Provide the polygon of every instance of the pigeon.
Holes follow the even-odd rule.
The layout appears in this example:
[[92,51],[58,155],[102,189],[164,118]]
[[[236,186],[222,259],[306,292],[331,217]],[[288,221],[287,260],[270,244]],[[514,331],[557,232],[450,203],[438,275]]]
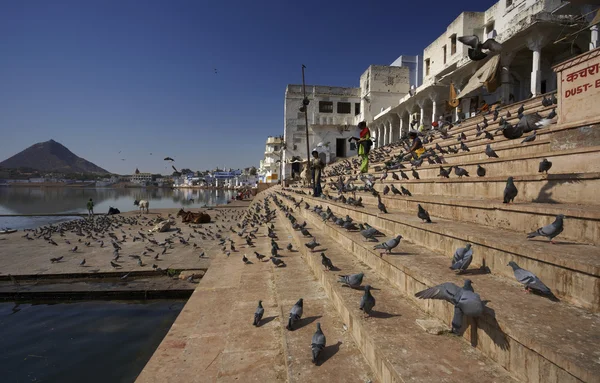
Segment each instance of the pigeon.
[[420,178],[418,172],[414,169],[412,169],[412,174],[415,179],[419,180]]
[[303,236],[307,237],[311,237],[312,236],[310,232],[306,229],[305,228],[301,228],[301,230],[300,230],[303,235]]
[[80,263],[80,264],[78,265],[83,266],[86,264],[86,260],[84,258]]
[[312,251],[310,252],[313,252],[315,248],[319,246],[321,244],[317,242],[315,237],[313,237],[312,241],[308,243],[307,243],[304,245]]
[[387,185],[386,185],[383,190],[383,194],[386,195],[390,192],[390,187]]
[[262,300],[259,300],[258,302],[258,306],[255,312],[254,317],[253,325],[256,326],[258,326],[264,314],[264,309],[262,305]]
[[465,152],[470,152],[470,150],[467,145],[463,142],[461,140],[461,146],[460,144],[461,150],[463,150]]
[[318,359],[320,354],[326,345],[326,338],[321,329],[321,325],[318,321],[316,325],[317,330],[313,335],[311,344],[312,356],[312,363],[318,366]]
[[543,295],[554,297],[552,292],[538,277],[529,271],[521,268],[513,261],[512,261],[507,264],[512,268],[516,279],[525,286],[526,291],[530,292],[532,291],[537,292]]
[[360,302],[360,310],[361,310],[365,313],[370,316],[372,310],[376,303],[375,299],[371,294],[370,289],[371,291],[371,286],[369,285],[365,285],[364,290],[364,294]]
[[50,259],[51,263],[61,262],[60,261],[65,257],[61,256],[60,257],[52,258]]
[[402,186],[401,185],[401,190],[403,195],[409,196],[413,196],[412,195],[409,190],[408,190]]
[[273,264],[277,267],[284,266],[285,268],[285,262],[278,258],[272,257],[270,257],[271,260]]
[[370,227],[366,229],[360,231],[360,233],[364,238],[368,240],[372,240],[377,241],[375,237],[376,232],[377,234],[377,229],[373,228],[374,227]]
[[166,157],[165,156],[164,161],[173,161],[175,160],[170,157]]
[[356,288],[360,286],[362,282],[363,276],[364,278],[364,273],[361,272],[361,273],[349,275],[340,275],[338,282],[345,284],[352,288]]
[[73,252],[77,252],[78,246],[76,246],[69,251]]
[[476,173],[478,177],[484,177],[486,174],[486,169],[482,167],[482,166],[478,164]]
[[552,162],[548,161],[545,157],[539,164],[539,168],[538,172],[541,173],[545,172],[547,174],[550,169],[552,166]]
[[555,221],[548,225],[542,227],[533,232],[532,232],[527,235],[527,239],[532,238],[539,236],[547,237],[553,245],[554,243],[553,238],[559,235],[564,230],[563,221],[565,217],[562,213],[556,216]]
[[506,186],[504,190],[503,197],[503,203],[505,203],[514,202],[514,198],[518,195],[518,190],[514,184],[513,177],[508,177]]
[[401,179],[400,178],[396,173],[392,172],[392,179],[397,181]]
[[487,144],[485,150],[485,154],[490,158],[499,158],[499,157],[495,151],[491,148],[490,144]]
[[551,119],[555,118],[557,114],[556,112],[556,108],[553,108],[551,112],[550,112],[546,118],[547,119],[551,120]]
[[326,257],[325,253],[321,252],[321,258],[322,258],[321,262],[322,264],[325,268],[325,270],[329,271],[333,269],[334,267],[330,258]]
[[469,177],[469,174],[467,170],[463,168],[461,168],[457,166],[455,166],[455,174],[460,178],[462,178],[464,176]]
[[419,203],[418,206],[418,218],[419,218],[425,222],[428,223],[432,223],[432,222],[428,213]]
[[483,315],[484,304],[481,300],[480,296],[472,290],[471,281],[466,279],[462,288],[453,283],[448,282],[417,292],[415,296],[421,299],[434,299],[445,300],[451,303],[455,306],[454,312],[454,316],[452,320],[452,332],[457,334],[462,326],[462,321],[463,315],[477,317]]
[[380,255],[384,252],[386,251],[391,254],[391,250],[398,246],[400,242],[403,237],[401,235],[397,235],[396,237],[375,246],[374,249],[379,249],[383,250],[380,254]]
[[451,168],[449,169],[445,169],[441,166],[440,165],[440,170],[438,176],[445,178],[449,178],[449,173],[450,175]]
[[399,190],[392,184],[391,186],[391,190],[394,195],[399,195],[403,193]]
[[526,143],[535,141],[535,140],[537,136],[536,130],[534,130],[532,134],[526,137],[521,143]]
[[400,172],[402,179],[410,180],[409,179],[409,178],[401,169]]
[[517,114],[520,115],[522,115],[525,110],[524,105],[523,103],[517,111]]
[[244,264],[249,264],[249,261],[245,254],[244,254],[242,258]]
[[288,323],[286,327],[289,331],[293,331],[294,329],[294,323],[301,319],[303,312],[303,300],[301,297],[292,308],[290,311]]
[[387,214],[388,212],[384,203],[381,200],[381,198],[378,194],[378,208],[382,213]]
[[291,243],[289,243],[286,248],[288,251],[292,251],[293,247]]
[[459,275],[463,271],[467,269],[471,262],[472,261],[473,251],[470,243],[467,243],[465,247],[459,248],[455,251],[450,269],[459,271]]
[[110,265],[114,268],[119,268],[122,266],[112,261],[110,261]]

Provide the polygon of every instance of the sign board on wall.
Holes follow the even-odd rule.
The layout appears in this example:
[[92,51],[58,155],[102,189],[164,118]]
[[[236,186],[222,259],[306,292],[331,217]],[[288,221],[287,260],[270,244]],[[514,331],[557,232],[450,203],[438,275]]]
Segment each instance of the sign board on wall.
[[600,103],[598,99],[600,96],[600,48],[598,48],[575,57],[553,67],[557,75],[558,91],[557,97],[558,101],[557,111],[559,124],[574,123],[591,124],[600,122]]

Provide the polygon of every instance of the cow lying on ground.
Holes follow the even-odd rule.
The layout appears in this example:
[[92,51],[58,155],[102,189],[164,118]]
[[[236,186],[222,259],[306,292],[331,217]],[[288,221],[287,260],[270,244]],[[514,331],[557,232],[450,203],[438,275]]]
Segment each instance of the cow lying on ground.
[[182,217],[182,222],[185,223],[196,223],[194,224],[210,223],[211,219],[210,214],[200,212],[194,213],[190,211],[186,212],[182,207],[177,214],[177,217]]
[[119,214],[121,213],[119,209],[111,207],[110,206],[107,214],[108,215],[112,215]]

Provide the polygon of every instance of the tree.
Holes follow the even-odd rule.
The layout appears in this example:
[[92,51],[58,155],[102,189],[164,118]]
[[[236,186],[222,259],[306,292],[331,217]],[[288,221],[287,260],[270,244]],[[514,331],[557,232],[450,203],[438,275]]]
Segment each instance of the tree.
[[253,176],[256,176],[257,175],[257,171],[256,166],[255,168],[254,166],[250,168],[249,174]]
[[189,174],[194,172],[189,169],[185,168],[183,169],[181,169],[181,173],[184,174]]

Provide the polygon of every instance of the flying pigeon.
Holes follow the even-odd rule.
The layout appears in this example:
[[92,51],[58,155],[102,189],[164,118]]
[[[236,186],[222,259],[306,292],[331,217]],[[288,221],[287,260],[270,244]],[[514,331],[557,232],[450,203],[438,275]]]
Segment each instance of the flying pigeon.
[[466,279],[462,288],[453,283],[448,282],[417,292],[415,296],[421,299],[433,299],[446,300],[454,305],[454,316],[452,320],[452,332],[457,334],[462,326],[462,321],[463,315],[477,317],[482,315],[484,308],[484,304],[481,300],[480,296],[472,290],[471,281]]
[[422,219],[424,222],[428,223],[432,223],[432,222],[428,213],[419,203],[418,206],[418,218]]
[[356,288],[360,286],[362,282],[363,276],[364,278],[364,273],[361,272],[361,273],[349,275],[340,275],[338,282],[345,284],[352,288]]
[[371,294],[370,289],[371,291],[371,286],[369,285],[365,285],[364,290],[364,294],[360,302],[360,310],[361,310],[365,313],[370,316],[372,310],[376,303],[375,299]]
[[403,237],[401,235],[397,235],[396,237],[375,246],[374,249],[379,249],[383,250],[380,254],[380,255],[384,252],[386,251],[391,254],[391,250],[398,246],[400,242]]
[[166,157],[165,156],[164,161],[174,161],[174,159],[170,157]]
[[289,331],[293,331],[294,329],[294,323],[301,319],[303,312],[303,300],[301,297],[292,308],[290,311],[289,317],[288,324],[286,327]]
[[506,186],[504,191],[503,198],[503,203],[505,203],[514,202],[514,198],[518,195],[518,190],[514,184],[513,177],[508,177]]
[[262,305],[262,300],[259,300],[257,309],[256,310],[254,316],[253,326],[258,326],[264,314],[264,309]]
[[326,345],[326,338],[321,329],[321,325],[317,321],[316,327],[317,329],[312,338],[311,346],[312,354],[312,363],[318,366],[318,359],[320,354]]
[[515,277],[517,281],[523,284],[528,292],[534,291],[539,293],[543,295],[554,297],[552,292],[538,277],[529,271],[521,268],[513,261],[508,263],[508,266],[512,267]]
[[540,228],[535,231],[528,234],[526,238],[533,238],[538,236],[542,236],[548,238],[550,242],[554,244],[553,238],[554,238],[564,231],[563,220],[566,217],[562,214],[556,215],[555,221],[550,224]]
[[455,251],[450,269],[459,271],[459,275],[463,271],[467,269],[470,264],[472,260],[473,255],[473,251],[470,243],[467,243],[465,247],[459,248]]

